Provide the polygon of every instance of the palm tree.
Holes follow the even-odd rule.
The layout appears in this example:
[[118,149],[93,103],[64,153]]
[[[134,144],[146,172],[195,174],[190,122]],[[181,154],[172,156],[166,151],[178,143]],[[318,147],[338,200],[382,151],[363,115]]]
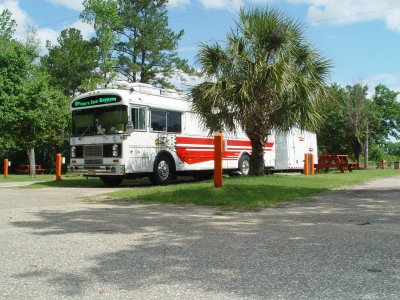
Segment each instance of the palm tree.
[[193,110],[199,114],[204,125],[212,131],[234,130],[236,125],[240,125],[252,143],[252,154],[250,158],[250,175],[264,175],[264,162],[263,158],[264,146],[269,134],[274,130],[284,132],[295,126],[308,130],[315,129],[322,117],[318,114],[318,106],[322,100],[327,99],[328,91],[325,84],[331,65],[330,61],[321,56],[305,39],[300,25],[276,10],[255,8],[247,11],[241,8],[236,28],[227,34],[226,46],[222,47],[219,43],[201,44],[197,59],[208,81],[201,83],[192,89]]

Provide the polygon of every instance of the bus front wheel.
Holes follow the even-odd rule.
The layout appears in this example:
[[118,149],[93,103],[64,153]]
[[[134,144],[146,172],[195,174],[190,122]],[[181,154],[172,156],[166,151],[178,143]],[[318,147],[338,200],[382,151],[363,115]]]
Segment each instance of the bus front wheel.
[[173,166],[169,158],[165,155],[159,155],[156,159],[154,163],[153,169],[153,173],[149,176],[150,181],[155,185],[167,185],[170,181],[172,177],[173,173]]

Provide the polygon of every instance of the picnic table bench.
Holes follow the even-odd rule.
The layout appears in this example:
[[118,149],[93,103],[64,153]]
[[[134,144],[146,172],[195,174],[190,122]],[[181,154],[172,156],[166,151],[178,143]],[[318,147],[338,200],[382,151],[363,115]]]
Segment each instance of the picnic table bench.
[[348,161],[348,155],[327,154],[323,154],[318,157],[318,164],[313,165],[316,169],[318,173],[320,169],[324,169],[325,173],[326,171],[327,173],[330,168],[334,168],[338,169],[342,174],[346,170],[347,170],[352,173],[352,170],[357,169],[357,163],[353,163]]
[[[17,169],[15,169],[16,174],[29,174],[30,172],[30,168],[29,164],[20,164]],[[41,165],[35,165],[35,170],[37,174],[42,174],[45,172],[45,168],[44,170]]]

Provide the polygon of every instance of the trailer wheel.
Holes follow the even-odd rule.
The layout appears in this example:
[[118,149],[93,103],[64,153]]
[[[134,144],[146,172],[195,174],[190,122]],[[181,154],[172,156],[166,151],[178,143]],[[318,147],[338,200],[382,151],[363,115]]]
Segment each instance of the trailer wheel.
[[100,177],[103,182],[106,186],[111,186],[115,187],[120,185],[124,178],[121,176],[103,176],[101,177]]
[[243,154],[240,159],[239,161],[238,168],[239,166],[239,171],[243,176],[247,176],[249,174],[250,164],[250,158],[248,154]]
[[149,176],[150,181],[155,185],[167,185],[170,181],[172,177],[173,173],[173,167],[169,158],[165,155],[159,155],[156,159],[154,163],[153,169],[153,173]]

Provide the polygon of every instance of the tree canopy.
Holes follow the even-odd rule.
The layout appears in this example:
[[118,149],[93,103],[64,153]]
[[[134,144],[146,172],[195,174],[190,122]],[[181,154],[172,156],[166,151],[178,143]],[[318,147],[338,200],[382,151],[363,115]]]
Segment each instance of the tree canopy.
[[[318,138],[319,148],[332,153],[346,154],[353,153],[355,159],[359,162],[361,153],[364,159],[364,163],[368,162],[369,157],[375,160],[380,160],[385,152],[388,139],[398,138],[400,121],[399,117],[400,113],[400,104],[397,100],[398,93],[391,90],[383,85],[378,85],[375,89],[375,94],[371,97],[368,96],[368,86],[358,83],[342,87],[335,84],[331,86],[332,96],[334,100],[331,104],[323,106],[320,112],[324,117],[324,121],[318,131]],[[368,154],[370,148],[372,153]]]
[[99,71],[99,76],[103,84],[106,84],[116,76],[116,67],[117,59],[113,56],[114,45],[117,40],[117,35],[114,29],[113,22],[117,22],[118,16],[117,2],[112,0],[85,0],[83,3],[85,8],[81,14],[81,18],[85,21],[93,25],[96,35],[95,41],[98,53]]
[[38,52],[33,45],[26,45],[7,36],[0,36],[0,137],[0,149],[11,149],[26,150],[31,164],[31,176],[35,173],[34,149],[39,146],[62,143],[63,134],[69,119],[69,112],[66,98],[61,92],[50,84],[48,75],[42,71],[36,63]]
[[12,20],[12,15],[10,11],[6,9],[1,12],[0,17],[0,37],[4,38],[4,39],[8,40],[12,39],[13,36],[15,32],[16,26],[17,25],[15,20],[13,18]]
[[274,9],[254,9],[240,11],[236,27],[227,34],[226,46],[222,47],[218,42],[210,45],[202,44],[198,56],[198,61],[202,70],[209,80],[195,87],[192,91],[194,110],[199,113],[205,126],[212,131],[233,130],[238,123],[252,142],[252,154],[250,158],[250,175],[260,175],[264,173],[264,164],[263,155],[265,142],[272,130],[286,131],[295,126],[304,129],[315,129],[321,120],[318,108],[321,102],[328,99],[329,92],[325,84],[331,65],[330,61],[323,57],[305,40],[301,25]]
[[48,54],[41,58],[42,65],[51,76],[52,83],[61,89],[65,95],[74,96],[78,92],[85,91],[94,87],[99,80],[95,71],[98,65],[97,54],[94,42],[84,40],[79,29],[69,28],[62,31],[58,39],[58,45],[52,45],[48,42],[47,46],[48,50]]
[[184,34],[183,30],[176,33],[168,27],[168,19],[166,6],[167,0],[85,0],[84,5],[84,10],[81,15],[84,20],[94,26],[100,50],[101,66],[103,78],[109,78],[112,67],[119,74],[131,82],[141,82],[161,85],[165,87],[170,86],[168,79],[176,68],[187,69],[187,62],[179,58],[176,51],[179,41]]

